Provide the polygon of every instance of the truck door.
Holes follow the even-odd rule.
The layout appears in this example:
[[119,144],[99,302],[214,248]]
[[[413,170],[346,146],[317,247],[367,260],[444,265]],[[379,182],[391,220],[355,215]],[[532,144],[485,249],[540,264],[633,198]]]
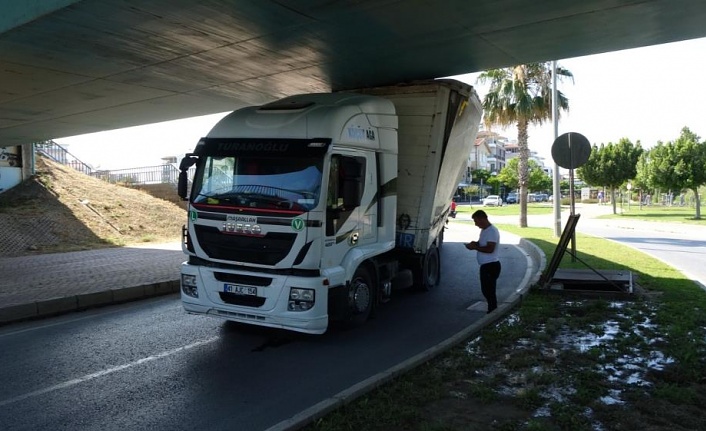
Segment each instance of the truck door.
[[323,258],[325,267],[339,265],[343,257],[352,248],[375,241],[376,211],[376,206],[373,201],[375,193],[371,184],[371,179],[366,154],[332,154],[330,162],[326,206],[326,233],[325,248]]

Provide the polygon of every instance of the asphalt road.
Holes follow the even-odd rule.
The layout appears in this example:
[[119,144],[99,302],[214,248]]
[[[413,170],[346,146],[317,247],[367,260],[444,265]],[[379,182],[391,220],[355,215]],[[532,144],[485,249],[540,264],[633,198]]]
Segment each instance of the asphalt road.
[[[186,315],[176,295],[87,311],[39,321],[16,324],[0,328],[0,430],[19,430],[263,430],[275,428],[290,418],[365,381],[370,382],[413,357],[423,354],[476,322],[488,319],[478,284],[474,253],[464,249],[461,243],[477,238],[478,230],[474,226],[451,223],[442,250],[442,284],[432,292],[399,292],[363,327],[350,331],[332,330],[319,337],[235,325],[207,317]],[[499,282],[499,299],[508,298],[528,276],[528,256],[516,246],[504,244],[501,248],[503,272]]]
[[678,231],[672,226],[662,225],[653,223],[647,224],[634,223],[626,225],[613,223],[609,220],[591,219],[584,220],[580,219],[576,229],[580,232],[609,239],[634,248],[658,259],[681,271],[684,275],[692,279],[704,289],[706,289],[706,265],[704,265],[704,256],[706,256],[706,230],[695,227],[682,226]]

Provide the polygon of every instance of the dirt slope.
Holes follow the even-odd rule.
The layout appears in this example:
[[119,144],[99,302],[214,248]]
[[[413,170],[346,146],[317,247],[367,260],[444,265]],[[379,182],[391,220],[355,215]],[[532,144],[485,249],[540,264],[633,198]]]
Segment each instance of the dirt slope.
[[156,198],[145,192],[105,182],[78,172],[73,169],[38,156],[36,163],[36,175],[10,190],[0,194],[0,256],[15,256],[101,248],[143,243],[180,241],[181,227],[186,221],[186,209],[165,200]]

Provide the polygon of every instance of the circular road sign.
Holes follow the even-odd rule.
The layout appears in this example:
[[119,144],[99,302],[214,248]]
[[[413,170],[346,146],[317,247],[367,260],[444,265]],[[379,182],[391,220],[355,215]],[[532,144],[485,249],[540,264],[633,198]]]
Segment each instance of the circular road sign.
[[591,146],[587,138],[581,134],[573,132],[568,132],[556,138],[552,146],[551,153],[553,159],[558,166],[567,169],[575,169],[585,164],[589,157],[591,152]]

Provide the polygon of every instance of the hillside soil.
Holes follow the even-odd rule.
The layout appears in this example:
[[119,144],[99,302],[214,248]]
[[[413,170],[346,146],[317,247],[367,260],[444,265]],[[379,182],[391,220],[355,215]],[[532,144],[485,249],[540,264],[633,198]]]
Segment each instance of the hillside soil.
[[150,243],[176,242],[180,240],[181,230],[187,216],[184,208],[174,203],[154,197],[146,192],[110,183],[83,174],[63,165],[38,156],[36,160],[36,175],[0,195],[0,257],[6,257],[82,250]]

